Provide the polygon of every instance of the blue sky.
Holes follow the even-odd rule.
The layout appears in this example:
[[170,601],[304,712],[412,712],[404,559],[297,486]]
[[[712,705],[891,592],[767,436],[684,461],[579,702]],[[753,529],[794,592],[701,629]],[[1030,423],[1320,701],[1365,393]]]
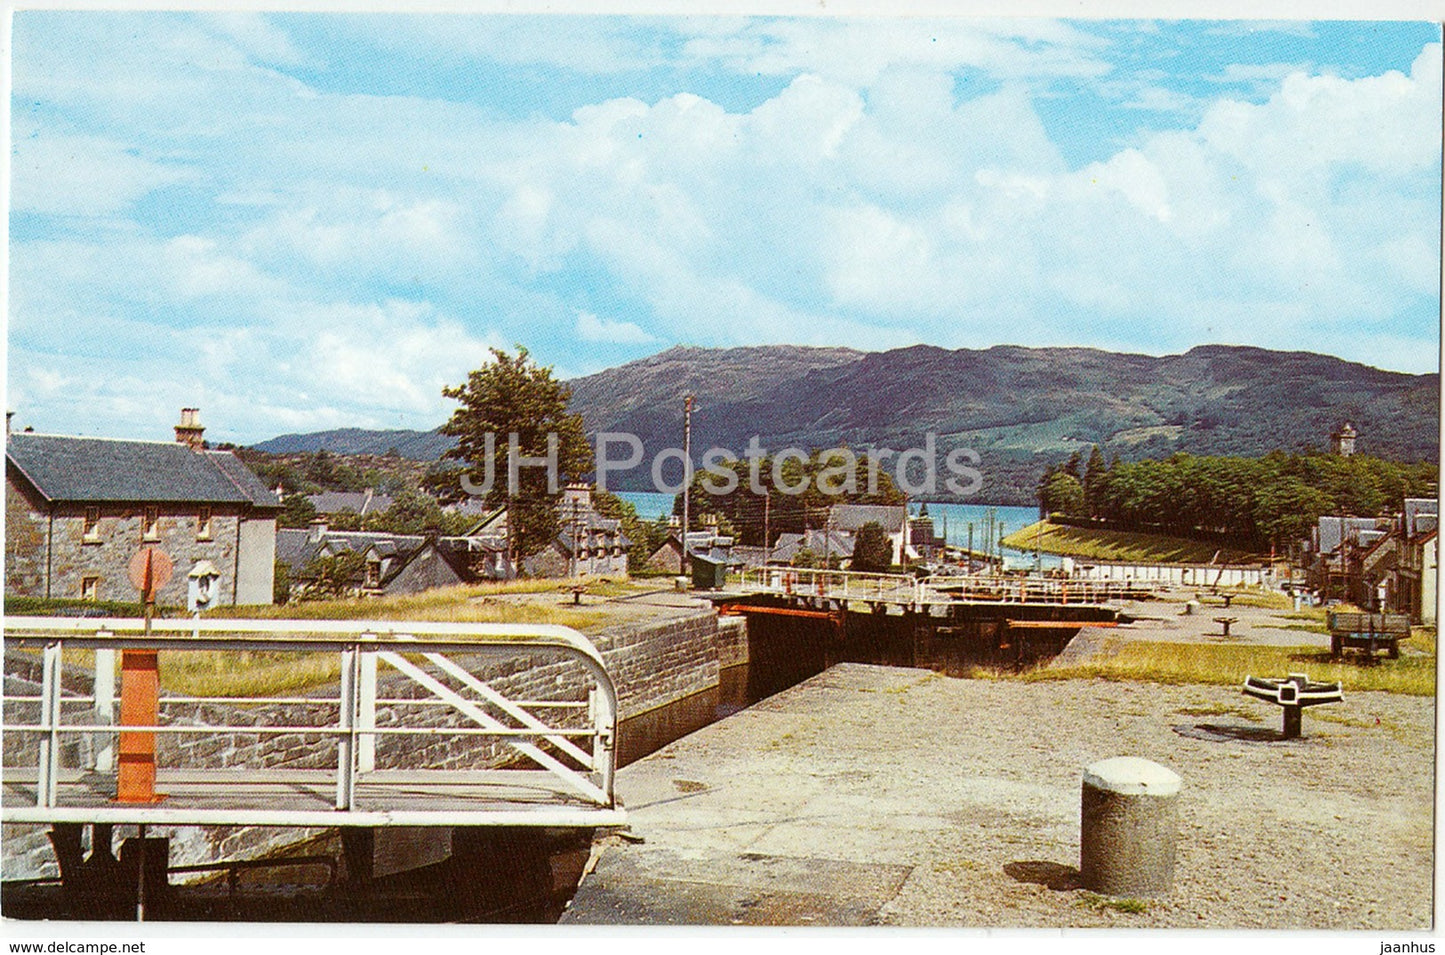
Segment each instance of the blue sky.
[[439,391],[485,361],[488,347],[521,343],[567,378],[682,345],[728,346],[781,342],[879,349],[901,346],[1082,345],[1163,355],[1214,341],[1320,351],[1398,371],[1433,371],[1439,351],[1440,29],[1427,23],[987,20],[983,19],[313,15],[18,11],[13,20],[8,406],[39,431],[165,438],[180,406],[199,405],[211,439],[252,442],[280,433],[345,426],[433,428],[451,412]]

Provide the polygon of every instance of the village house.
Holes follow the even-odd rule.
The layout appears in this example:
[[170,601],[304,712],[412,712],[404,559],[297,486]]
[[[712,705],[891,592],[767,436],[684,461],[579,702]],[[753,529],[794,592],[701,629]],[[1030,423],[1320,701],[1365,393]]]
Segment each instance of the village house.
[[1323,599],[1345,601],[1369,610],[1403,613],[1417,623],[1434,624],[1438,568],[1438,499],[1405,499],[1403,512],[1392,518],[1320,517],[1305,546],[1308,585]]
[[288,568],[294,593],[304,593],[304,586],[297,583],[307,566],[318,559],[356,553],[363,556],[363,576],[350,591],[357,596],[385,596],[416,593],[435,588],[487,580],[505,580],[511,577],[503,540],[483,537],[432,537],[381,532],[342,531],[330,529],[325,520],[318,519],[305,529],[283,529],[277,532],[277,559]]
[[185,605],[189,571],[207,562],[219,572],[218,592],[224,605],[271,604],[279,499],[231,452],[206,449],[197,409],[183,409],[175,443],[9,432],[7,416],[6,593],[11,596],[132,601],[139,597],[128,576],[129,562],[145,546],[154,546],[170,557],[175,573],[156,595],[161,604]]
[[920,556],[909,540],[909,518],[906,506],[850,504],[840,504],[829,508],[827,528],[855,538],[858,532],[867,523],[878,523],[887,535],[892,549],[891,564],[901,565]]
[[[559,531],[556,537],[538,553],[522,560],[522,572],[529,577],[609,576],[627,576],[630,540],[623,531],[620,519],[604,517],[594,506],[589,485],[579,483],[566,486],[558,506]],[[469,531],[469,536],[506,540],[508,536],[508,513],[506,507],[495,510]]]
[[1393,524],[1390,518],[1322,516],[1311,530],[1311,537],[1304,545],[1304,562],[1307,586],[1325,600],[1331,599],[1355,602],[1360,599],[1368,599],[1363,593],[1362,560],[1370,548],[1389,534]]
[[[687,536],[688,554],[701,557],[729,566],[733,565],[734,537],[718,534],[715,527],[689,532]],[[670,529],[668,539],[649,556],[644,569],[650,572],[676,575],[683,574],[682,551],[680,536],[680,522]]]
[[933,518],[929,515],[926,502],[917,516],[909,520],[909,542],[914,553],[925,562],[931,563],[943,559],[946,549],[946,522],[943,533],[936,533]]
[[800,554],[806,551],[815,557],[819,565],[827,563],[842,563],[850,560],[853,554],[854,536],[846,532],[809,529],[802,533],[788,533],[780,534],[770,552],[769,564],[790,565],[796,562]]

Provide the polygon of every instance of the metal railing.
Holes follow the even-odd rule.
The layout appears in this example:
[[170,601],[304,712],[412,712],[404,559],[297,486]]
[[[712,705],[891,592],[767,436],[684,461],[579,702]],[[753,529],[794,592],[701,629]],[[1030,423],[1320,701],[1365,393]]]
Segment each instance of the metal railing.
[[744,570],[737,583],[744,591],[906,605],[915,607],[970,601],[1013,603],[1100,604],[1121,599],[1128,595],[1158,589],[1151,583],[982,574],[916,578],[906,575],[803,568],[765,567]]
[[[14,805],[13,789],[0,812],[6,821],[97,821],[140,811],[65,804],[62,793],[61,741],[87,735],[100,741],[88,771],[107,771],[120,733],[152,733],[161,736],[271,736],[297,734],[334,753],[334,769],[313,770],[328,777],[336,813],[357,813],[357,784],[384,781],[377,765],[377,742],[390,738],[469,737],[494,741],[542,770],[571,805],[614,811],[615,739],[618,709],[616,691],[597,649],[579,633],[561,626],[382,621],[225,620],[155,620],[148,635],[143,621],[12,617],[3,621],[7,668],[14,649],[40,652],[39,696],[6,695],[6,711],[24,709],[27,720],[6,719],[3,728],[12,741],[36,740],[34,807]],[[227,696],[160,695],[161,719],[153,725],[117,725],[114,674],[116,650],[155,650],[168,655],[201,652],[288,654],[336,661],[325,668],[337,674],[317,695]],[[578,678],[562,688],[557,699],[511,699],[476,672],[491,660],[522,655],[567,661],[578,667]],[[317,722],[265,724],[231,720],[224,724],[190,725],[166,714],[204,703],[241,709],[285,704],[317,716]],[[94,679],[88,692],[62,692],[65,653],[76,650],[95,652]],[[263,806],[241,807],[225,821],[241,824],[326,825],[325,817],[314,812],[287,819]],[[378,697],[378,667],[394,669],[420,696],[397,695],[394,688],[404,681],[388,681],[389,695]],[[408,786],[424,785],[432,767],[404,765],[385,768],[408,773]],[[415,712],[436,712],[439,707],[452,711],[447,725],[419,725]],[[392,823],[414,815],[413,824],[437,823],[419,813],[382,812]],[[507,819],[541,811],[536,824],[548,825],[545,809],[512,811]],[[166,810],[153,809],[155,821],[163,821]],[[19,768],[6,763],[5,772],[12,777]],[[186,768],[161,764],[160,772]],[[255,767],[237,766],[238,777]],[[378,711],[392,711],[378,723]]]
[[911,576],[822,569],[771,567],[760,567],[744,570],[739,583],[745,590],[803,596],[815,596],[865,601],[914,604],[920,600],[921,592],[918,580]]
[[925,578],[922,583],[931,593],[964,601],[995,601],[1007,603],[1100,604],[1123,599],[1131,595],[1158,590],[1152,583],[1029,576],[1016,577],[993,575],[956,575]]

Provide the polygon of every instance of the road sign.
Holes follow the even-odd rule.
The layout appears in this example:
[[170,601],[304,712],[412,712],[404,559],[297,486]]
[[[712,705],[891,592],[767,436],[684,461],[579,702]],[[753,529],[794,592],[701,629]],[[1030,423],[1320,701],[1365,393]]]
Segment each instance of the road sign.
[[164,551],[154,547],[145,547],[134,556],[129,564],[129,580],[142,594],[144,599],[153,599],[155,592],[161,588],[170,580],[173,570],[172,561]]

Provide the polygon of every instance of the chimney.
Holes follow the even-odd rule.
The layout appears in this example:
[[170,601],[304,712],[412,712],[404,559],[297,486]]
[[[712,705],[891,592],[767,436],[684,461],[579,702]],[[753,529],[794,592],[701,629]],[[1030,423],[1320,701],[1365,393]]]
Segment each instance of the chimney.
[[309,531],[308,540],[312,543],[316,543],[322,540],[326,535],[328,531],[328,521],[324,518],[316,518],[309,522]]
[[199,420],[199,409],[193,408],[182,408],[180,423],[175,428],[176,441],[185,445],[194,451],[200,451],[204,449],[203,434],[205,429]]
[[6,411],[6,436],[7,438],[11,435],[12,421],[15,413],[12,411]]

